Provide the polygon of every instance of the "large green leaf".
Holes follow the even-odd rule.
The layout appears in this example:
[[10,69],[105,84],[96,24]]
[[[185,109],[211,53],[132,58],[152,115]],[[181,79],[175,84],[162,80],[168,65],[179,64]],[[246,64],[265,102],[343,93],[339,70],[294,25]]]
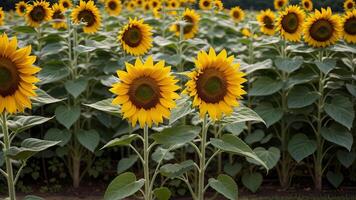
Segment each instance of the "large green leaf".
[[119,138],[114,139],[110,141],[101,148],[102,149],[109,147],[122,146],[126,146],[130,145],[132,141],[136,140],[139,136],[136,134],[131,134],[129,135],[125,135]]
[[[166,161],[174,159],[174,154],[176,153],[172,152],[171,153],[172,148],[163,148],[160,146],[158,146],[152,154],[152,160],[153,160],[157,163],[164,161],[162,160],[166,160]],[[175,146],[172,147],[176,148]]]
[[130,156],[126,158],[122,158],[119,162],[117,168],[117,173],[120,174],[125,171],[132,167],[137,161],[138,157],[137,155],[130,155]]
[[303,63],[303,59],[299,58],[292,58],[294,59],[288,58],[276,58],[274,61],[276,66],[278,69],[288,73],[291,73],[299,69]]
[[14,131],[19,133],[29,129],[35,126],[40,125],[54,118],[49,118],[38,116],[16,116],[8,120],[8,125],[10,130]]
[[75,98],[76,98],[83,93],[86,89],[88,84],[88,80],[85,78],[80,78],[76,80],[70,80],[65,83],[65,88],[69,93],[70,94]]
[[[279,149],[275,147],[271,147],[266,150],[266,149],[262,147],[258,147],[253,150],[259,158],[265,162],[269,170],[276,166],[280,158],[280,151]],[[249,158],[247,158],[248,161],[253,163],[257,164],[259,163],[255,163],[255,161]]]
[[139,191],[141,187],[145,184],[145,180],[143,179],[136,181],[136,175],[132,173],[128,172],[120,175],[113,180],[109,185],[106,191],[104,196],[104,200],[118,200],[123,199],[129,197]]
[[172,195],[170,190],[168,189],[170,188],[164,187],[159,187],[161,188],[157,188],[153,190],[153,192],[155,196],[157,199],[158,200],[169,200],[171,198],[171,194]]
[[100,141],[100,137],[99,133],[95,130],[81,130],[75,134],[80,144],[84,146],[87,149],[92,152],[94,152],[97,147],[98,146]]
[[250,96],[267,96],[275,93],[279,91],[283,86],[283,82],[280,80],[273,79],[268,77],[258,77],[252,84],[252,86],[249,91],[248,94]]
[[355,111],[354,111],[352,102],[348,98],[343,96],[338,95],[333,97],[332,101],[330,103],[326,103],[325,108],[324,108],[326,113],[336,121],[343,125],[349,129],[353,128],[352,127],[355,116]]
[[40,80],[39,84],[43,85],[60,81],[69,76],[70,73],[68,69],[64,64],[62,61],[52,61],[42,65],[41,67],[43,67],[41,71],[39,72],[38,77],[41,81]]
[[270,59],[268,59],[266,60],[249,65],[242,65],[240,69],[246,73],[246,74],[250,74],[258,70],[267,69],[273,68],[272,67],[272,60]]
[[342,126],[335,123],[328,128],[326,127],[322,127],[321,132],[322,137],[326,140],[340,146],[344,147],[348,150],[351,151],[351,149],[353,142],[353,137],[351,133],[345,128]]
[[58,107],[57,107],[55,111],[56,118],[59,123],[63,125],[68,129],[79,119],[81,114],[81,110],[80,106],[69,107],[62,105]]
[[223,119],[223,123],[224,122],[227,124],[238,123],[252,121],[256,122],[260,122],[265,123],[265,122],[256,112],[249,108],[243,105],[240,106],[236,108],[235,109],[231,116],[228,116]]
[[248,134],[244,140],[247,144],[251,145],[252,144],[260,141],[264,138],[265,134],[263,130],[259,129],[258,129],[254,131],[250,134]]
[[50,128],[46,133],[44,138],[45,140],[54,141],[61,141],[58,145],[62,147],[64,146],[70,141],[71,137],[71,134],[68,129],[64,130],[60,130],[56,128]]
[[356,152],[352,151],[353,152],[349,152],[344,150],[338,150],[336,154],[337,156],[337,158],[344,167],[348,168],[353,164],[356,159]]
[[277,122],[282,119],[283,115],[283,111],[282,109],[277,107],[273,107],[273,105],[268,103],[262,103],[264,104],[259,104],[255,109],[255,110],[262,119],[266,122],[266,126],[269,127],[276,123]]
[[190,170],[194,169],[194,163],[192,160],[188,160],[186,161],[181,162],[183,163],[167,164],[163,165],[160,169],[160,173],[164,176],[171,178],[179,177],[180,176],[186,172],[190,171]]
[[191,105],[192,104],[190,100],[189,102],[189,97],[185,96],[177,100],[177,105],[173,110],[172,108],[170,118],[169,120],[169,124],[173,124],[174,123],[180,119],[186,116],[194,111],[194,110]]
[[152,135],[152,138],[159,144],[167,145],[167,146],[179,144],[184,144],[193,140],[198,136],[201,130],[201,128],[200,127],[185,125],[181,125],[183,126],[178,126],[170,128],[166,128],[161,132],[156,133]]
[[32,98],[32,102],[34,106],[38,106],[39,107],[48,104],[56,103],[65,100],[63,99],[58,99],[51,96],[44,91],[40,89],[37,89],[36,92],[37,96]]
[[326,59],[324,60],[320,62],[321,61],[316,61],[315,63],[316,65],[319,69],[321,71],[325,74],[327,74],[336,67],[336,60],[330,59]]
[[263,177],[260,172],[256,172],[254,173],[250,173],[252,174],[247,173],[243,174],[242,178],[241,178],[243,185],[247,188],[252,192],[254,193],[257,192],[257,191],[261,185],[263,181]]
[[287,101],[289,109],[290,108],[302,108],[306,106],[308,106],[314,103],[319,97],[318,93],[314,91],[311,91],[308,87],[304,86],[296,86],[289,92]]
[[292,157],[298,162],[311,155],[315,152],[317,148],[316,143],[314,140],[310,140],[305,134],[295,134],[291,139],[288,144],[288,150]]
[[91,104],[83,104],[89,107],[94,108],[94,109],[102,111],[115,116],[121,117],[120,107],[112,104],[113,99],[107,99]]
[[35,34],[36,32],[37,31],[33,28],[29,26],[13,26],[11,29],[16,32],[21,33],[31,34]]
[[217,179],[211,178],[209,180],[209,186],[211,187],[219,193],[221,194],[228,199],[232,200],[236,200],[238,197],[238,187],[234,180],[229,176],[228,175],[220,174]]

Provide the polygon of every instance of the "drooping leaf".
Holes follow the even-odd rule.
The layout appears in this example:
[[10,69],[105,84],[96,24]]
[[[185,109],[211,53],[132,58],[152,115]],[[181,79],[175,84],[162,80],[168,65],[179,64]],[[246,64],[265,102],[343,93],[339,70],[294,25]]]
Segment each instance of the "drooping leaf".
[[131,134],[129,135],[125,135],[119,138],[114,139],[110,141],[101,148],[102,149],[110,147],[121,146],[126,146],[130,145],[132,141],[136,140],[139,136],[136,134]]
[[113,180],[109,185],[106,191],[104,196],[104,200],[118,200],[126,198],[134,194],[139,191],[140,188],[144,185],[145,181],[144,179],[139,179],[141,180],[136,181],[136,175],[132,173],[128,172],[120,175]]
[[52,119],[54,118],[49,118],[38,116],[16,116],[8,120],[8,125],[10,130],[19,133],[29,129],[35,126],[40,125],[47,122]]
[[167,128],[160,132],[153,134],[152,137],[158,144],[161,144],[169,146],[179,144],[184,144],[191,141],[196,138],[199,134],[202,128],[194,126],[184,125],[182,126],[178,126],[170,128]]
[[217,179],[211,178],[209,180],[209,186],[213,188],[216,191],[221,194],[228,199],[232,200],[236,200],[238,195],[238,187],[234,180],[229,176],[228,175],[220,174]]
[[95,109],[98,110],[105,112],[112,115],[120,117],[121,116],[120,107],[118,106],[113,105],[112,102],[113,99],[107,99],[91,104],[84,104],[84,105]]
[[288,73],[291,73],[299,69],[303,63],[303,59],[299,58],[292,58],[294,59],[288,58],[278,58],[274,60],[275,64],[278,69]]
[[45,140],[52,141],[61,141],[58,145],[62,147],[64,146],[70,141],[71,137],[71,132],[70,134],[69,130],[61,130],[54,128],[50,128],[46,133],[44,137]]
[[283,82],[280,80],[270,79],[272,78],[266,77],[258,77],[252,84],[252,86],[249,91],[248,95],[251,96],[266,96],[271,95],[279,91],[283,86]]
[[326,59],[324,60],[320,62],[321,61],[316,61],[315,63],[316,65],[319,69],[320,70],[325,74],[327,74],[336,67],[336,60],[332,59]]
[[270,104],[268,103],[262,103],[264,104],[259,104],[255,109],[256,113],[266,122],[266,126],[269,127],[276,123],[277,122],[282,119],[283,115],[283,111],[282,108],[274,107]]
[[167,164],[163,165],[160,169],[160,173],[164,176],[171,178],[179,177],[180,176],[186,172],[187,172],[193,169],[194,167],[194,163],[192,160],[188,160],[186,161],[181,162],[183,163]]
[[[254,151],[259,157],[260,158],[265,162],[269,170],[276,166],[280,158],[280,151],[279,149],[275,147],[271,147],[267,149],[266,149],[262,147],[258,147],[254,149]],[[248,161],[257,164],[254,160],[247,158]]]
[[353,137],[351,133],[345,128],[342,126],[335,123],[336,124],[332,124],[329,128],[325,127],[322,127],[321,132],[322,137],[326,140],[337,145],[344,147],[348,150],[351,151],[351,149],[353,142]]
[[354,111],[352,102],[348,98],[343,96],[338,95],[333,97],[332,101],[330,103],[326,103],[325,108],[324,108],[326,113],[336,121],[343,125],[349,129],[353,128],[352,127],[355,116],[355,111]]

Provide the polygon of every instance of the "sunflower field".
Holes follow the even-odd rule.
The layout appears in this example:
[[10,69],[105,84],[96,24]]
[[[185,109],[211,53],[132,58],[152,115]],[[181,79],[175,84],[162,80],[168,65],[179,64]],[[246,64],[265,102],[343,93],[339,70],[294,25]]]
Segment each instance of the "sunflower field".
[[180,199],[206,200],[215,199],[237,199],[284,196],[312,194],[317,196],[330,195],[356,200],[356,124],[355,119],[356,97],[356,4],[354,0],[328,1],[321,6],[322,1],[310,0],[269,0],[271,7],[258,10],[239,5],[239,1],[207,0],[60,0],[0,1],[0,199],[22,199],[31,200],[54,199],[52,194],[59,194],[58,199],[101,199],[108,200],[131,199],[157,200]]

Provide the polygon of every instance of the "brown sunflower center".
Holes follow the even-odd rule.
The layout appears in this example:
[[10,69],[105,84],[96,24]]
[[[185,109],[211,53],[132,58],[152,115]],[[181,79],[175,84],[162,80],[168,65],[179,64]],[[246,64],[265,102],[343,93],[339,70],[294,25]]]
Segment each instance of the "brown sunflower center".
[[310,29],[310,34],[313,39],[317,41],[322,42],[329,40],[333,35],[334,30],[333,26],[331,22],[325,19],[321,19],[313,23]]
[[14,94],[18,87],[20,79],[18,75],[17,68],[13,62],[7,58],[1,57],[0,58],[0,96],[4,96],[2,97],[8,96]]
[[135,47],[139,46],[142,40],[142,34],[140,28],[136,26],[133,26],[126,30],[123,35],[123,39],[127,45],[128,44],[131,47]]
[[350,2],[347,4],[347,8],[350,9],[352,9],[354,5],[352,4],[354,3]]
[[63,2],[62,4],[64,8],[69,8],[69,6],[68,2]]
[[274,28],[273,21],[269,16],[265,16],[263,19],[264,27],[266,27],[268,29],[273,29]]
[[143,76],[134,80],[132,85],[130,87],[129,92],[129,96],[130,100],[137,108],[141,108],[148,109],[155,107],[159,102],[160,96],[161,98],[160,89],[155,80],[150,77]]
[[115,10],[117,8],[117,4],[115,2],[111,1],[110,1],[108,5],[108,6],[111,10]]
[[299,22],[298,17],[296,13],[289,13],[283,17],[281,23],[284,30],[289,33],[295,33],[297,31],[299,24]]
[[208,1],[204,1],[203,4],[204,7],[209,7],[210,6],[210,2]]
[[227,82],[224,76],[223,72],[220,71],[214,68],[207,68],[198,76],[197,81],[197,92],[199,97],[204,101],[208,103],[217,103],[222,100],[223,100],[225,96],[227,93]]
[[30,13],[31,19],[36,22],[40,22],[44,20],[45,18],[46,13],[45,9],[41,6],[35,6]]
[[58,10],[59,11],[55,11],[53,14],[52,18],[55,19],[62,19],[60,20],[64,19],[64,16],[62,12]]
[[143,1],[139,0],[137,2],[138,5],[141,5],[143,3],[141,2]]
[[309,8],[310,5],[309,2],[304,2],[304,6],[305,8]]
[[159,5],[158,4],[157,2],[153,2],[152,6],[153,4],[153,8],[155,8]]
[[92,11],[88,10],[83,10],[81,11],[80,11],[78,15],[78,19],[79,19],[86,23],[87,25],[85,26],[89,27],[92,26],[95,22],[96,20],[94,15]]
[[278,1],[277,3],[278,7],[282,7],[284,4],[284,2],[282,1]]
[[346,20],[344,25],[344,29],[346,33],[352,35],[356,35],[356,17],[351,17],[353,18],[350,18]]
[[19,9],[21,13],[24,13],[26,8],[24,5],[21,5]]
[[239,11],[235,11],[233,12],[233,16],[235,19],[239,19],[240,17],[240,12]]

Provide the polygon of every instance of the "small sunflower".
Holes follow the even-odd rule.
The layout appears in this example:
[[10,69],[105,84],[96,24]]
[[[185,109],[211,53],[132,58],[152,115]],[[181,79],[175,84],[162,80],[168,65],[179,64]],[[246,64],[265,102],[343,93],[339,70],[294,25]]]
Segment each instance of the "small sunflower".
[[44,1],[40,0],[42,1],[37,1],[32,4],[34,5],[28,5],[26,9],[26,20],[29,26],[34,27],[38,27],[42,22],[49,21],[51,20],[52,12],[53,12],[51,8],[49,7],[50,5],[48,2]]
[[6,34],[2,34],[4,35],[0,35],[0,113],[6,112],[10,113],[23,112],[25,108],[31,108],[31,102],[30,97],[37,96],[34,90],[38,88],[34,84],[40,80],[33,75],[40,71],[40,67],[33,66],[33,64],[36,60],[36,56],[30,56],[31,50],[31,46],[26,47],[18,49],[17,39],[16,37],[9,40]]
[[257,16],[257,21],[259,22],[260,26],[260,28],[261,32],[267,35],[274,35],[275,31],[275,27],[274,23],[275,19],[275,14],[269,9],[267,10],[261,11]]
[[24,16],[26,13],[26,7],[28,6],[27,3],[23,2],[25,1],[21,1],[17,3],[15,9],[16,7],[16,13],[20,16]]
[[135,0],[135,3],[138,8],[142,8],[144,1],[145,0]]
[[344,10],[347,11],[351,10],[355,8],[356,4],[354,1],[355,0],[345,0],[343,6],[344,6]]
[[233,108],[239,105],[238,99],[241,99],[245,92],[242,85],[247,80],[243,78],[245,74],[239,70],[239,64],[233,63],[234,59],[234,56],[227,57],[227,54],[225,50],[221,51],[217,56],[214,49],[210,48],[209,54],[204,51],[199,52],[197,57],[195,60],[195,70],[189,73],[188,76],[190,80],[186,83],[186,89],[183,91],[193,98],[193,107],[199,107],[200,117],[203,118],[208,113],[211,119],[216,120],[221,119],[222,115],[229,115],[233,112]]
[[71,1],[72,0],[59,0],[59,2],[58,3],[63,6],[64,9],[68,9],[72,7],[73,5]]
[[167,3],[167,8],[173,10],[169,12],[169,14],[174,15],[178,14],[177,13],[176,9],[178,9],[181,5],[180,6],[180,1],[176,0],[169,0]]
[[241,34],[245,37],[251,37],[252,35],[251,30],[250,29],[245,27],[246,28],[242,28],[241,30]]
[[110,16],[117,16],[121,13],[122,7],[121,1],[119,0],[106,0],[105,3],[105,9]]
[[274,0],[274,8],[277,10],[279,10],[286,6],[288,4],[288,0]]
[[142,7],[144,11],[144,12],[148,12],[151,11],[151,7],[149,2],[144,2]]
[[77,7],[73,9],[73,11],[71,15],[72,21],[77,24],[78,24],[82,21],[87,24],[83,27],[83,31],[86,33],[93,33],[97,32],[100,27],[101,23],[101,17],[99,9],[96,6],[93,1],[83,2],[85,1],[80,1],[80,3]]
[[52,18],[54,21],[52,25],[53,28],[56,29],[67,28],[67,24],[65,20],[65,14],[64,16],[65,8],[63,6],[57,3],[52,6],[53,13]]
[[213,6],[213,0],[199,0],[199,8],[203,10],[211,10]]
[[326,9],[321,8],[321,12],[317,10],[309,17],[307,19],[304,26],[304,39],[307,44],[313,47],[326,47],[336,43],[340,39],[342,32],[341,18],[337,15],[333,15],[331,10],[329,7]]
[[162,4],[160,0],[151,0],[150,2],[149,0],[150,6],[153,10],[160,9],[161,9]]
[[342,22],[343,32],[343,36],[346,42],[347,42],[355,44],[356,42],[356,9],[351,10],[353,11],[347,11],[344,16]]
[[143,19],[139,20],[130,18],[128,24],[121,30],[119,34],[118,39],[121,43],[124,50],[128,53],[135,56],[139,56],[144,54],[147,53],[152,46],[152,27],[147,24],[145,24]]
[[0,26],[4,24],[5,14],[5,13],[2,9],[2,7],[0,7]]
[[303,9],[307,11],[312,11],[313,9],[313,4],[312,0],[302,0],[302,3],[301,1]]
[[245,12],[238,6],[231,8],[230,13],[231,18],[237,23],[243,21],[245,17]]
[[[185,40],[186,39],[190,39],[194,37],[197,32],[198,32],[199,28],[200,15],[198,14],[192,9],[187,8],[183,14],[182,19],[188,23],[188,24],[184,26],[183,31]],[[175,24],[171,26],[171,31],[175,32],[178,37],[180,34],[180,26],[179,24]]]
[[280,12],[279,16],[276,23],[277,31],[279,31],[281,35],[281,37],[289,41],[295,42],[300,41],[301,37],[302,37],[303,25],[305,18],[305,14],[303,10],[298,6],[296,5],[291,5],[293,6],[288,6],[285,10]]
[[214,6],[217,11],[220,11],[224,10],[224,6],[221,0],[215,0],[214,2]]
[[175,99],[179,99],[179,95],[175,92],[180,88],[175,84],[178,82],[171,73],[171,68],[166,66],[164,61],[159,61],[158,63],[154,64],[152,56],[149,56],[143,64],[139,58],[136,59],[135,66],[126,62],[126,71],[118,71],[117,74],[120,80],[120,82],[114,84],[110,90],[113,94],[117,95],[112,102],[115,105],[121,105],[121,111],[124,119],[128,119],[134,127],[138,121],[142,128],[147,124],[150,128],[153,123],[157,125],[163,122],[164,118],[168,119],[170,116],[170,110],[176,106]]

